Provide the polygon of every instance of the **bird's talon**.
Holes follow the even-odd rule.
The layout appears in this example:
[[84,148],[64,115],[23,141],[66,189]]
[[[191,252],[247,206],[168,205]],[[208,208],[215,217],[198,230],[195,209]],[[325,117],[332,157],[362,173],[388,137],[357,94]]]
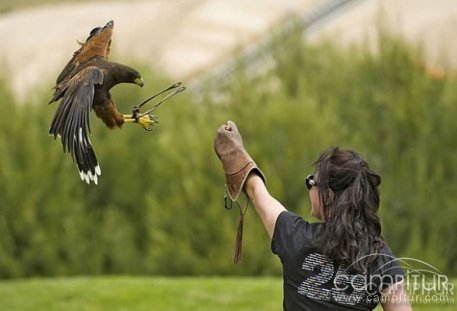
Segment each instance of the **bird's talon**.
[[150,115],[142,115],[136,118],[138,124],[139,123],[145,130],[150,131],[152,130],[152,126],[156,123],[158,123],[156,116]]
[[157,116],[153,115],[148,115],[150,119],[151,120],[155,122],[153,123],[159,123]]

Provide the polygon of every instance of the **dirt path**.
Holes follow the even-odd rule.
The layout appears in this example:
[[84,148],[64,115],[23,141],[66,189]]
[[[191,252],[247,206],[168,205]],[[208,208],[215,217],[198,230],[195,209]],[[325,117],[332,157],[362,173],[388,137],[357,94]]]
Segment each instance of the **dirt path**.
[[355,42],[360,42],[365,39],[372,42],[376,39],[377,25],[381,21],[388,30],[401,35],[411,42],[424,46],[426,62],[431,66],[435,66],[444,69],[457,69],[457,37],[455,33],[457,28],[457,2],[453,0],[372,0],[363,2],[349,10],[342,16],[325,25],[309,39],[313,40],[325,37],[331,37],[333,41],[345,45]]
[[289,0],[285,1],[263,0],[233,0],[229,1],[179,0],[169,1],[165,0],[133,1],[96,2],[79,4],[67,4],[20,11],[5,15],[0,15],[0,64],[4,71],[11,72],[11,87],[21,100],[36,86],[50,87],[52,81],[77,47],[76,40],[84,41],[91,29],[112,19],[116,22],[112,48],[112,58],[125,62],[131,59],[138,59],[181,79],[188,79],[207,67],[222,61],[236,46],[250,41],[263,33],[281,17],[292,12],[301,12],[315,0]]
[[[0,16],[0,68],[11,75],[10,84],[20,100],[27,98],[35,87],[50,88],[55,77],[77,47],[76,40],[84,40],[91,29],[112,19],[116,22],[112,48],[113,59],[125,62],[136,59],[164,71],[171,76],[186,81],[228,58],[234,49],[254,41],[281,19],[290,14],[302,14],[317,4],[321,0],[210,0],[151,0],[130,0],[132,1],[95,2],[79,4],[66,4],[19,11]],[[366,0],[321,27],[310,39],[314,40],[322,36],[331,36],[341,42],[359,40],[371,31],[381,2],[385,5],[400,31],[413,39],[424,37],[433,47],[433,57],[443,54],[457,55],[457,44],[453,32],[457,27],[457,7],[454,0]]]

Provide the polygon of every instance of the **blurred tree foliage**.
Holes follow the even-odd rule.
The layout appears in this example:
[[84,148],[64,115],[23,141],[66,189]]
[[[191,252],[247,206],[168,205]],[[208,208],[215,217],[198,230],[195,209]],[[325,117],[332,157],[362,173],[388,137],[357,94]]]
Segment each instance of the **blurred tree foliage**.
[[[265,172],[270,191],[289,209],[311,220],[307,191],[303,181],[320,152],[334,145],[358,150],[383,177],[381,214],[387,241],[397,255],[421,259],[448,273],[457,274],[457,211],[453,206],[456,196],[457,134],[457,82],[450,74],[439,79],[428,76],[419,64],[420,52],[407,45],[400,39],[380,34],[378,54],[369,53],[364,46],[343,50],[329,43],[306,46],[299,32],[271,45],[275,67],[259,76],[251,78],[241,63],[230,84],[221,88],[210,85],[201,99],[195,100],[190,90],[163,105],[157,112],[161,123],[150,132],[143,131],[139,126],[126,126],[121,130],[108,130],[91,115],[92,140],[101,164],[102,174],[98,186],[82,183],[69,154],[63,154],[61,144],[46,134],[56,106],[46,106],[49,93],[25,105],[17,105],[4,83],[0,83],[0,276],[6,278],[46,275],[104,274],[113,273],[168,275],[279,275],[281,270],[278,259],[271,254],[269,240],[253,210],[249,210],[245,220],[243,263],[235,267],[232,263],[238,212],[223,209],[224,180],[221,166],[213,150],[213,140],[216,128],[230,118],[237,122],[247,148]],[[114,94],[120,110],[126,111],[142,98],[166,86],[169,82],[156,80],[152,72],[142,69],[148,87],[140,94],[136,88],[126,85],[117,87]]]

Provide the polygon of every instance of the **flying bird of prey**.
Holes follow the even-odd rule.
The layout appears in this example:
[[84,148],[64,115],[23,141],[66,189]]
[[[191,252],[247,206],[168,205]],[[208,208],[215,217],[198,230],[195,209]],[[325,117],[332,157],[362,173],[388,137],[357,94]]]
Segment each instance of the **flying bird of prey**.
[[[137,70],[125,65],[108,61],[114,22],[110,21],[104,26],[93,29],[86,40],[74,54],[57,78],[53,96],[49,103],[61,100],[51,124],[49,132],[55,138],[60,137],[64,152],[69,152],[77,166],[81,179],[89,184],[92,180],[96,185],[101,174],[100,166],[98,162],[89,137],[90,130],[89,119],[89,113],[93,109],[98,117],[103,120],[108,128],[120,127],[125,123],[137,123],[148,130],[157,122],[156,116],[149,114],[165,100],[175,94],[184,90],[184,87],[177,87],[182,83],[177,83],[147,99],[132,109],[132,113],[127,115],[121,113],[117,110],[109,90],[116,85],[122,83],[133,83],[143,87],[143,79]],[[141,113],[140,108],[149,100],[171,89],[176,90],[146,112]]]

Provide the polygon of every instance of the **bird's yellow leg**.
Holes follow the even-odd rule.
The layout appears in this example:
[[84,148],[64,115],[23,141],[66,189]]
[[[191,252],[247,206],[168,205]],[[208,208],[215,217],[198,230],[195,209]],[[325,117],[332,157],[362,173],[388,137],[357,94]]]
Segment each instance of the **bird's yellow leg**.
[[157,123],[159,123],[155,115],[143,115],[136,117],[135,117],[131,115],[123,115],[124,119],[124,123],[136,123],[140,124],[143,128],[147,130],[151,130],[152,126]]

